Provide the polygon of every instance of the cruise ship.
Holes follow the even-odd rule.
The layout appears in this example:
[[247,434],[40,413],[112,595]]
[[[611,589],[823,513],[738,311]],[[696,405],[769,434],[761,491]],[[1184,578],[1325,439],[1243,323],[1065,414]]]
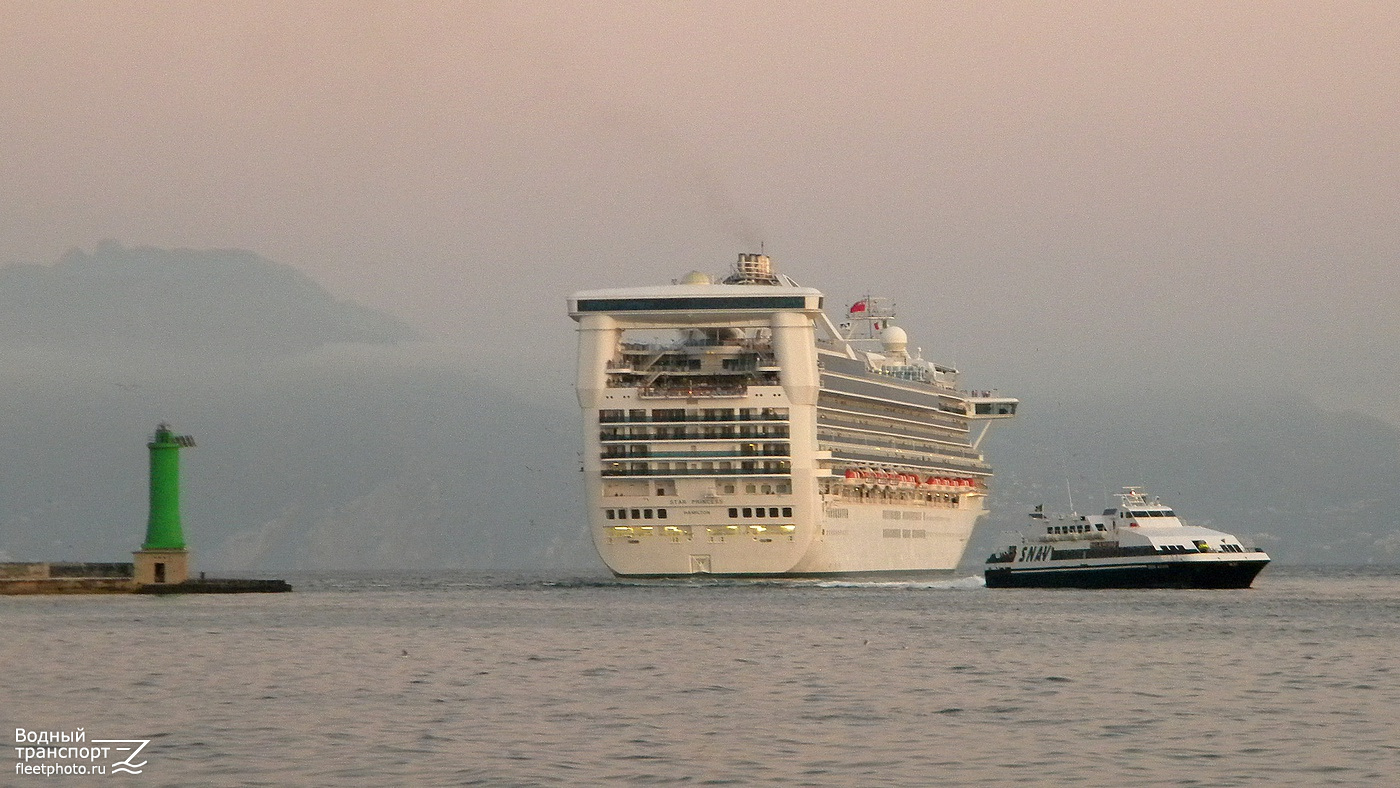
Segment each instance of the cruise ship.
[[956,369],[924,359],[897,325],[888,299],[865,298],[850,306],[840,326],[826,317],[822,293],[776,273],[764,254],[741,254],[733,271],[721,280],[694,271],[672,285],[583,291],[568,298],[570,316],[579,323],[577,394],[583,414],[583,463],[589,526],[601,559],[619,577],[665,577],[700,575],[766,577],[951,571],[957,567],[977,519],[983,515],[992,472],[978,449],[992,422],[1015,417],[1018,399],[958,389]]

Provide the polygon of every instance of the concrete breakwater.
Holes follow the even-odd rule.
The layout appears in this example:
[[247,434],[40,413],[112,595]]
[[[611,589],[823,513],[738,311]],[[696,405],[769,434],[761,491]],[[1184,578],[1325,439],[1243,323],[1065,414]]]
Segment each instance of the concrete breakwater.
[[282,580],[219,578],[191,578],[181,582],[144,584],[137,582],[133,563],[37,562],[0,563],[0,595],[69,594],[110,594],[133,593],[160,594],[215,593],[263,593],[292,591],[291,586]]

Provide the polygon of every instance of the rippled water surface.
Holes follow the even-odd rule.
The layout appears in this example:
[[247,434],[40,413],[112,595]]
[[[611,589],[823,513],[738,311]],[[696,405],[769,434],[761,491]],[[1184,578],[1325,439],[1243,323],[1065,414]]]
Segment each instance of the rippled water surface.
[[1400,572],[1270,567],[1248,591],[986,590],[975,577],[938,582],[627,583],[609,580],[547,580],[454,575],[297,578],[293,595],[0,598],[0,731],[85,729],[92,738],[150,738],[143,775],[94,778],[17,775],[9,748],[0,785],[549,785],[636,784],[869,786],[1052,785],[1400,785]]

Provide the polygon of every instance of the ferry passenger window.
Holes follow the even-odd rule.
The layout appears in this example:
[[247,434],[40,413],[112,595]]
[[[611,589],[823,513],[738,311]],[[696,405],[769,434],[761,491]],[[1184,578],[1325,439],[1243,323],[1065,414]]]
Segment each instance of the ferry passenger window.
[[745,507],[743,510],[743,517],[748,518],[752,517],[752,509],[749,507]]
[[611,520],[615,519],[615,511],[612,509],[605,509],[606,519]]
[[769,508],[769,516],[775,518],[779,517],[779,509],[775,507]]
[[663,508],[657,510],[657,515],[658,519],[667,519],[667,510]]
[[640,519],[640,510],[636,509],[631,509],[631,519]]
[[654,513],[652,509],[644,509],[644,519],[652,519]]
[[754,510],[755,512],[755,517],[761,518],[765,517],[766,510],[762,507],[759,507]]
[[1100,531],[1106,531],[1106,528],[1104,524],[1100,523],[1096,523],[1095,525],[1097,530]]
[[618,519],[627,519],[627,511],[628,510],[624,509],[617,510]]
[[790,518],[793,516],[791,507],[783,507],[782,512],[782,516],[786,518]]
[[728,514],[729,518],[738,518],[738,508],[728,508]]

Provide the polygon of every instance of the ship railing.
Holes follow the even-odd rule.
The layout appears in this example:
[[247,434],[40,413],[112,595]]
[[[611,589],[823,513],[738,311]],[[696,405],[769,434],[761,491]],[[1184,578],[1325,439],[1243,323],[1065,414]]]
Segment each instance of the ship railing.
[[791,477],[791,470],[769,469],[673,469],[666,470],[656,469],[635,470],[631,469],[603,469],[601,475],[607,477],[648,477],[657,476],[662,477],[685,476],[772,476]]
[[770,409],[763,409],[768,412],[747,414],[741,413],[722,415],[689,414],[678,416],[663,416],[619,414],[600,414],[598,423],[611,424],[646,423],[668,424],[675,423],[727,423],[750,422],[789,422],[789,416],[785,413],[776,412]]
[[818,440],[824,444],[843,444],[855,447],[861,447],[885,449],[891,451],[926,455],[931,454],[975,460],[982,460],[981,455],[975,451],[969,449],[953,446],[940,446],[934,451],[926,451],[916,448],[893,445],[892,440],[867,439],[846,434],[840,434],[820,429],[818,429]]
[[639,389],[638,396],[645,399],[672,398],[739,397],[746,395],[748,389],[747,385],[728,385],[698,384],[691,386],[644,386]]
[[770,450],[752,451],[730,450],[732,451],[692,452],[661,452],[614,454],[607,452],[600,453],[600,458],[608,460],[631,459],[692,459],[764,457],[791,457],[790,451],[784,450]]
[[761,431],[745,430],[718,430],[712,433],[708,431],[676,430],[659,429],[647,431],[643,434],[625,434],[615,427],[600,430],[600,440],[611,442],[644,441],[669,441],[750,440],[785,439],[790,438],[790,430],[785,428]]

